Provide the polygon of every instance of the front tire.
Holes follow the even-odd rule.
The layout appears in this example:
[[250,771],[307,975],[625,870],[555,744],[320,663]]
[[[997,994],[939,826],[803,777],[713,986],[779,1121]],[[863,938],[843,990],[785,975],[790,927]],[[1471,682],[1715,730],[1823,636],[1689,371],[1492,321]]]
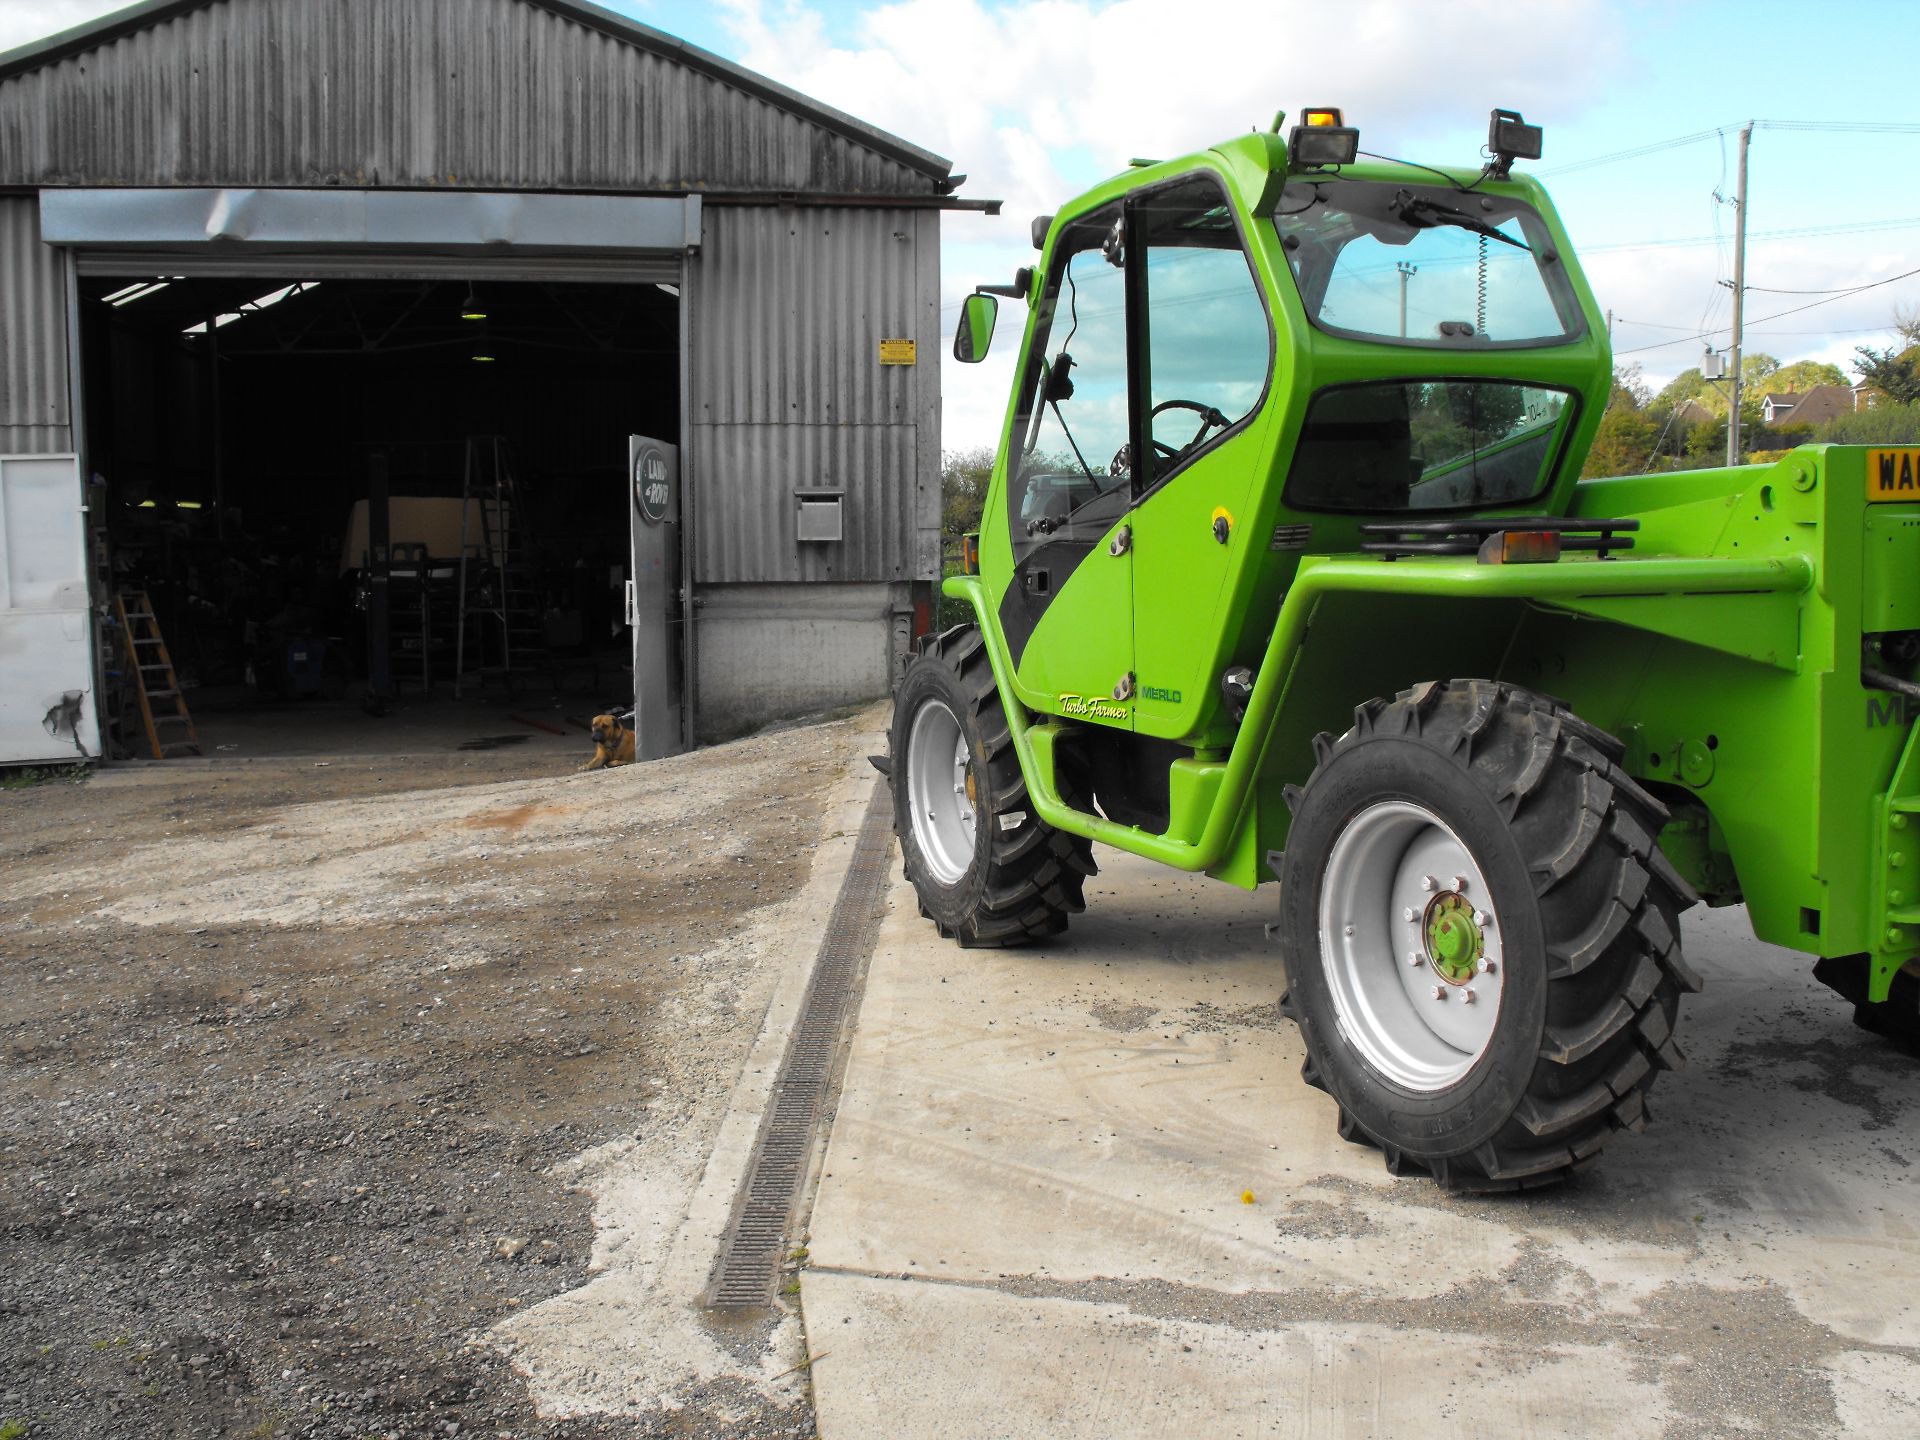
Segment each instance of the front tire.
[[1346,735],[1316,740],[1319,762],[1304,790],[1289,793],[1295,811],[1282,868],[1280,935],[1290,988],[1282,1006],[1298,1023],[1305,1045],[1304,1078],[1333,1094],[1343,1137],[1380,1147],[1393,1174],[1426,1172],[1450,1188],[1492,1191],[1553,1183],[1591,1160],[1616,1130],[1645,1128],[1645,1095],[1660,1072],[1683,1063],[1672,1037],[1682,991],[1699,989],[1679,954],[1677,915],[1693,896],[1654,843],[1666,810],[1618,767],[1620,744],[1547,698],[1493,681],[1434,682],[1360,707]]
[[964,947],[1016,945],[1064,932],[1069,914],[1084,910],[1083,881],[1096,872],[1090,842],[1046,825],[1031,806],[983,639],[975,627],[965,626],[928,638],[907,667],[895,696],[889,773],[906,877],[916,890],[923,914]]

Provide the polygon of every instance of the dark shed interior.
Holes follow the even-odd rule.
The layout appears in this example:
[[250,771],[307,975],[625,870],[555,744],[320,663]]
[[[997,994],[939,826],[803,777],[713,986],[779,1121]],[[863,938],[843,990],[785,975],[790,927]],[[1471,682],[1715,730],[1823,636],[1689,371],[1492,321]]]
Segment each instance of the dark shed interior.
[[[677,440],[680,408],[679,298],[672,285],[387,278],[184,278],[132,273],[84,279],[81,332],[92,524],[120,594],[147,594],[199,727],[291,706],[360,723],[364,712],[448,697],[462,695],[579,693],[588,711],[632,693],[621,593],[628,560],[627,435]],[[107,677],[120,748],[136,756],[148,747],[126,651]],[[374,599],[382,467],[392,548],[384,607]]]

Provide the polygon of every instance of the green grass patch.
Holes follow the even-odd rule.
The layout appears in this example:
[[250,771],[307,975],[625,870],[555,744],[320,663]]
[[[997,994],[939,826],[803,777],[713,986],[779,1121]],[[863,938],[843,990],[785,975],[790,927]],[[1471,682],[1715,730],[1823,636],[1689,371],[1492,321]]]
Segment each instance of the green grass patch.
[[[16,767],[0,770],[0,790],[22,790],[45,784],[64,782],[76,784],[84,782],[91,773],[91,767],[77,763],[72,765]],[[0,1440],[6,1440],[5,1434],[0,1434]]]

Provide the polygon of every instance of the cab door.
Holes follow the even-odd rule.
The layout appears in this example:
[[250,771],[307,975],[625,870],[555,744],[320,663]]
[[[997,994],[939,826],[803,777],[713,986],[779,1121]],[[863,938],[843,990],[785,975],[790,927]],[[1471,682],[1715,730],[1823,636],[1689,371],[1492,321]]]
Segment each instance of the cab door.
[[1036,355],[1009,454],[1005,517],[1015,562],[1012,579],[1000,602],[999,617],[1024,699],[1038,708],[1123,727],[1130,723],[1132,690],[1132,557],[1124,532],[1133,494],[1130,445],[1130,353],[1126,274],[1108,240],[1121,213],[1117,206],[1094,212],[1069,226],[1057,242],[1034,345]]
[[1127,230],[1141,270],[1140,322],[1142,438],[1151,455],[1139,469],[1132,522],[1134,643],[1138,693],[1134,728],[1166,739],[1190,735],[1209,712],[1228,658],[1224,606],[1233,565],[1258,562],[1250,512],[1265,436],[1261,418],[1273,361],[1272,327],[1227,194],[1213,174],[1201,172],[1139,194],[1131,203]]

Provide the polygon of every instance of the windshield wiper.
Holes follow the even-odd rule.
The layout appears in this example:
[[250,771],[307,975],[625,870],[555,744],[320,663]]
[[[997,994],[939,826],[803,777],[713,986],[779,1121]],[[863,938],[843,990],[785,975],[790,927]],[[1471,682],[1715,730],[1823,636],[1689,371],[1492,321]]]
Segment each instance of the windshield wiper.
[[1392,213],[1404,222],[1418,226],[1424,217],[1430,225],[1436,220],[1493,239],[1498,240],[1531,253],[1531,246],[1466,212],[1440,202],[1400,191],[1390,208]]

